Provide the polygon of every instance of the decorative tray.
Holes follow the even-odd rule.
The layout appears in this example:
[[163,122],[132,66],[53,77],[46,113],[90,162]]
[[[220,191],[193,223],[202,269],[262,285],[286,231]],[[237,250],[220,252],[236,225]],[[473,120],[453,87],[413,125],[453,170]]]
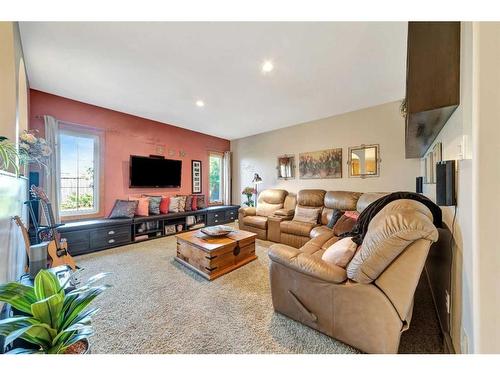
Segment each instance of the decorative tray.
[[202,233],[207,235],[211,237],[220,237],[225,236],[231,232],[235,229],[229,226],[219,225],[215,226],[203,228],[201,230]]

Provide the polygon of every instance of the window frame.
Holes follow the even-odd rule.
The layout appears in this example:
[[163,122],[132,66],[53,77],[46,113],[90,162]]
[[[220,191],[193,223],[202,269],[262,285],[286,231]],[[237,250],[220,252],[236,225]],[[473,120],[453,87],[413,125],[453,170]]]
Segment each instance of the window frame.
[[[223,204],[223,200],[222,196],[224,187],[223,176],[224,165],[223,167],[224,159],[224,154],[221,152],[213,151],[209,151],[208,156],[208,169],[207,167],[208,173],[207,177],[208,181],[208,206],[216,206],[221,205]],[[220,158],[220,189],[219,196],[220,200],[216,201],[211,201],[210,186],[210,175],[211,169],[210,158],[212,157],[216,157]]]
[[[62,222],[80,219],[102,217],[104,209],[104,156],[104,135],[103,131],[82,125],[70,124],[61,122],[59,128],[59,137],[58,142],[60,142],[60,138],[62,134],[66,134],[81,137],[93,138],[95,140],[94,151],[94,209],[90,210],[80,210],[62,211],[59,207],[57,208]],[[61,196],[61,171],[59,167],[58,175],[59,183],[59,190],[58,195]],[[61,151],[59,147],[59,158],[61,158]]]

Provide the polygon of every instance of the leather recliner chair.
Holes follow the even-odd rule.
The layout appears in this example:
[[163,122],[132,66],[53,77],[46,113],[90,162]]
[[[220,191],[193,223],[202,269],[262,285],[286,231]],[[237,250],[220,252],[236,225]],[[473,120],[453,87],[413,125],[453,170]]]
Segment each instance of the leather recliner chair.
[[286,190],[278,189],[268,189],[261,192],[258,197],[257,203],[257,207],[240,207],[238,216],[240,229],[252,232],[257,234],[257,238],[264,240],[267,240],[268,221],[268,217],[274,214],[279,210],[283,210],[285,199],[288,193]]
[[397,200],[386,205],[371,221],[363,242],[345,269],[322,260],[322,253],[339,239],[331,233],[323,233],[312,239],[299,249],[281,244],[272,245],[268,253],[271,260],[270,273],[273,306],[276,311],[363,351],[371,353],[397,353],[402,332],[409,328],[413,309],[413,297],[431,244],[437,240],[439,234],[433,223],[431,211],[424,205],[412,200]]
[[[325,191],[317,189],[307,189],[298,191],[294,219],[281,221],[279,226],[281,234],[280,235],[280,242],[298,248],[304,245],[308,241],[310,240],[310,231],[317,226],[319,226],[318,219],[324,204]],[[298,209],[313,210],[318,208],[319,212],[315,220],[311,222],[307,222],[296,220]]]

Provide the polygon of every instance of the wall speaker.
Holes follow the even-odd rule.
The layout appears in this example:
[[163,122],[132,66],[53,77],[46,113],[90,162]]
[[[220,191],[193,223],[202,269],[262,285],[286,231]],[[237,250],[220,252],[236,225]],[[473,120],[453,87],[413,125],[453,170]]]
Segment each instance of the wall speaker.
[[456,194],[455,187],[456,173],[455,175],[456,168],[456,164],[455,160],[449,160],[436,163],[436,204],[440,206],[456,206]]
[[423,194],[423,178],[421,175],[420,177],[416,177],[416,193]]

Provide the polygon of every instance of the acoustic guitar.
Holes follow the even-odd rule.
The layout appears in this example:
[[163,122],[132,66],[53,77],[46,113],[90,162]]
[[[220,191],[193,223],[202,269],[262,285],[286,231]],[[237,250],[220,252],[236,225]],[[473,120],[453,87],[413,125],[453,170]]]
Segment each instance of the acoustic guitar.
[[25,267],[25,272],[28,272],[29,270],[28,266],[29,262],[29,257],[30,245],[31,247],[28,231],[26,227],[19,216],[18,217],[17,215],[12,217],[12,219],[17,225],[20,228],[24,242],[25,246],[26,253],[28,261],[26,266]]
[[63,265],[69,265],[74,271],[78,268],[74,260],[68,252],[68,249],[66,240],[62,239],[57,229],[57,225],[55,222],[50,201],[44,191],[39,187],[32,185],[30,191],[33,197],[40,199],[46,217],[49,230],[50,230],[51,238],[48,248],[48,254],[51,260],[50,267],[55,267]]

